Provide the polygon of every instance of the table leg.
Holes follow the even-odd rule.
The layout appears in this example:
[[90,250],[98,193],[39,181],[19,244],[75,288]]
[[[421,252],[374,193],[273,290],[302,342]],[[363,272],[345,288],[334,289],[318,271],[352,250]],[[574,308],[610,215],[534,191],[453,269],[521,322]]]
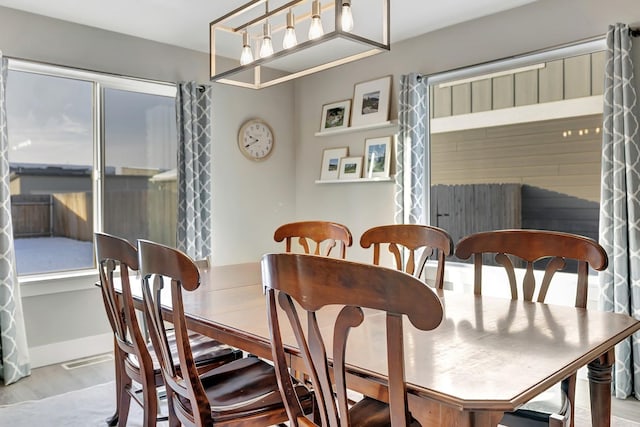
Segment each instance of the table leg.
[[592,424],[593,427],[609,427],[611,416],[611,392],[612,368],[615,358],[615,353],[613,347],[597,359],[588,364],[588,372],[591,410]]

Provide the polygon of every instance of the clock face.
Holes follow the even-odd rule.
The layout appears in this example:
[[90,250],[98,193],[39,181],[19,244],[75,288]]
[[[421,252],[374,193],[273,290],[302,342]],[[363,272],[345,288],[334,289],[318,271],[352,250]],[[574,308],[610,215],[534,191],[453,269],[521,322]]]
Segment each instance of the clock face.
[[274,137],[273,132],[267,123],[261,120],[253,119],[244,123],[241,127],[238,136],[238,145],[241,152],[250,159],[257,161],[264,160],[271,154],[274,144]]

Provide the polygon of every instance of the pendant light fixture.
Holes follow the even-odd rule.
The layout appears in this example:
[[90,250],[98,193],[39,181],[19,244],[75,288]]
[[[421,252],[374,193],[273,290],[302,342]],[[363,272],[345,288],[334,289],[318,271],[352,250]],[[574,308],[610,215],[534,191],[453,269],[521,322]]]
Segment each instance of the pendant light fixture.
[[284,36],[283,41],[283,48],[288,49],[293,47],[297,45],[297,40],[295,30],[295,17],[291,9],[286,16],[286,27]]
[[[276,8],[270,9],[268,0],[248,0],[242,5],[229,11],[210,23],[210,81],[247,88],[260,89],[358,60],[390,50],[389,34],[390,18],[390,0],[278,0]],[[367,23],[358,22],[354,29],[354,14],[357,20],[364,13],[367,17]],[[295,29],[302,24],[308,32],[303,38]]]
[[352,11],[351,8],[351,0],[342,0],[341,23],[341,27],[343,31],[348,32],[352,32],[354,24]]
[[252,51],[248,32],[245,30],[243,33],[243,46],[240,59],[240,64],[244,66],[250,63],[254,60]]
[[274,53],[273,45],[271,35],[271,29],[270,25],[267,20],[263,25],[263,37],[261,46],[259,54],[261,58],[266,58],[270,56]]
[[320,0],[313,0],[312,5],[312,12],[311,21],[308,34],[308,37],[311,41],[320,37],[324,34],[324,30],[322,25],[321,16],[321,7]]

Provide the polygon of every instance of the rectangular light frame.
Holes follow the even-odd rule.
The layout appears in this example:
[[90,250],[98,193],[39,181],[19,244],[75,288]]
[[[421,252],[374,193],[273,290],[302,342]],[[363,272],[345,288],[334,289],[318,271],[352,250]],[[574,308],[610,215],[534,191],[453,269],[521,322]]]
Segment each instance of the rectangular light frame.
[[[390,50],[389,30],[390,24],[390,0],[381,0],[382,9],[381,16],[382,41],[376,41],[360,35],[341,30],[342,0],[334,0],[333,4],[335,20],[333,30],[316,39],[304,41],[289,49],[276,50],[273,55],[267,58],[257,58],[251,63],[243,66],[239,65],[226,70],[217,72],[218,68],[216,63],[220,58],[216,53],[216,35],[220,32],[235,33],[241,37],[241,32],[250,26],[262,23],[270,17],[286,13],[288,9],[310,2],[307,0],[293,0],[251,19],[236,27],[228,25],[229,21],[236,19],[260,5],[265,4],[267,0],[252,0],[247,3],[210,23],[210,81],[253,89],[261,89],[374,55]],[[280,58],[292,57],[303,50],[323,44],[332,40],[342,40],[366,47],[363,51],[316,64],[292,72],[282,71],[283,75],[278,75],[270,79],[263,80],[263,76],[269,73],[263,73],[262,67],[267,68],[269,64]],[[252,82],[234,79],[233,75],[253,70]],[[309,17],[304,15],[301,20]],[[233,58],[225,58],[233,61]]]

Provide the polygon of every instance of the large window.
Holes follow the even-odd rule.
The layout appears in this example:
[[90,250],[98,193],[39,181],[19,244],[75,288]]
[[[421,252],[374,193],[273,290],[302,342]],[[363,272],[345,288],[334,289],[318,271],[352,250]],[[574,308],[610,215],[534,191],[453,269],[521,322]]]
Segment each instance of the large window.
[[7,106],[10,153],[12,212],[18,274],[22,276],[93,268],[93,231],[104,231],[130,239],[145,238],[175,245],[176,195],[176,168],[175,86],[11,60],[7,83]]
[[[598,240],[601,158],[602,97],[604,77],[604,39],[590,42],[428,77],[430,97],[430,156],[426,177],[430,193],[429,201],[430,223],[448,230],[455,242],[468,234],[495,229],[520,228],[562,231],[587,236]],[[567,274],[567,286],[552,287],[546,301],[564,304],[572,299],[566,293],[575,288],[574,265],[570,263],[560,276]],[[449,273],[467,288],[471,289],[473,269],[450,261]],[[484,280],[502,282],[505,276],[501,267],[489,267],[483,270]],[[509,297],[507,287],[491,286],[482,292]],[[486,257],[483,263],[498,265],[493,258]],[[596,286],[596,274],[590,276],[591,286]]]
[[564,50],[511,60],[471,69],[461,77],[462,70],[438,77],[431,87],[430,153],[431,223],[449,230],[455,241],[470,233],[501,228],[531,228],[563,231],[588,236],[597,240],[600,190],[601,137],[604,69],[604,42],[598,41]]
[[149,239],[175,247],[176,239],[177,195],[176,174],[176,120],[174,99],[164,96],[127,91],[109,88],[104,91],[105,156],[104,201],[104,231],[126,238],[133,242],[139,238]]

